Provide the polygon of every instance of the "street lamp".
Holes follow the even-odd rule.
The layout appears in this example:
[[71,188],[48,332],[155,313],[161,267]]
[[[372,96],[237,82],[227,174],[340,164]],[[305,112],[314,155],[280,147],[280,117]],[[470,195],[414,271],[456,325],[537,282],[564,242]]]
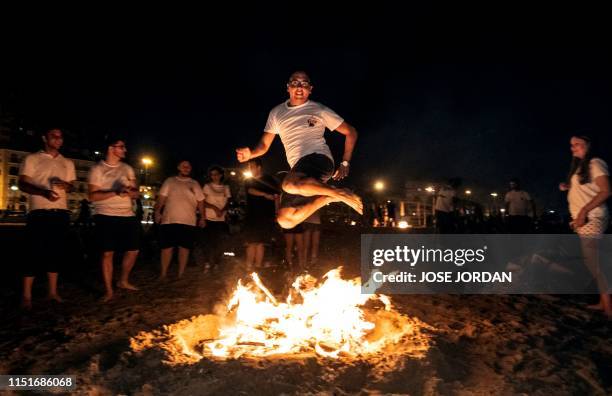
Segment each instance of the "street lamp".
[[248,179],[248,178],[252,178],[253,176],[253,175],[251,171],[244,171],[243,174],[244,177]]
[[472,191],[470,190],[466,190],[465,193],[467,195],[471,195],[472,193]]
[[429,193],[434,193],[435,191],[434,187],[430,186],[429,186],[425,188],[425,192],[426,191]]
[[374,184],[374,188],[376,191],[380,191],[384,190],[385,187],[384,182],[380,181],[376,181]]
[[149,157],[143,157],[141,160],[141,161],[144,166],[145,171],[144,176],[144,183],[146,186],[147,182],[148,173],[149,165],[150,167],[153,163],[153,160]]
[[490,194],[492,197],[496,198],[498,195],[496,192],[494,192]]

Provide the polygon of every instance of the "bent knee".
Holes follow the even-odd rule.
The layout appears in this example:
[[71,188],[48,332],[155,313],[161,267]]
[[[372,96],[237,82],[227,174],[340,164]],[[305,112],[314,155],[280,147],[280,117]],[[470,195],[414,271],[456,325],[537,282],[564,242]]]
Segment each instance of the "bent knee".
[[296,195],[299,194],[299,184],[297,180],[291,179],[289,180],[285,179],[282,184],[282,190],[287,193]]
[[280,208],[276,219],[279,225],[284,229],[289,229],[295,227],[296,224],[295,220],[291,214],[293,210],[292,208]]

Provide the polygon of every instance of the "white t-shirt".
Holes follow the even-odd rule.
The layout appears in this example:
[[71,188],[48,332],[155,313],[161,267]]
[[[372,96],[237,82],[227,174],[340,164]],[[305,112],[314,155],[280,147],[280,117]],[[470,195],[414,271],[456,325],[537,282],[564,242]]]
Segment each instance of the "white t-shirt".
[[76,180],[76,175],[74,163],[60,154],[54,157],[44,151],[40,151],[26,156],[20,167],[19,175],[27,176],[32,179],[32,183],[37,187],[47,190],[53,189],[59,195],[59,199],[53,202],[42,196],[30,194],[29,199],[29,206],[30,210],[46,209],[67,209],[67,204],[66,191],[57,187],[52,185],[52,181],[57,178],[67,182],[72,182]]
[[[580,184],[578,175],[574,174],[571,178],[570,183],[570,188],[568,194],[568,199],[570,212],[573,218],[576,218],[581,209],[591,201],[600,191],[600,189],[595,182],[595,179],[600,176],[608,176],[609,174],[607,164],[602,160],[598,158],[594,158],[590,160],[589,166],[591,179],[591,183]],[[599,206],[591,210],[588,214],[588,218],[599,217],[608,217],[608,210],[606,204],[604,203]]]
[[278,134],[284,146],[289,164],[292,168],[299,159],[309,154],[318,153],[328,156],[333,161],[331,152],[323,137],[326,128],[332,131],[339,127],[344,120],[332,110],[321,104],[313,101],[308,101],[302,105],[290,107],[287,102],[281,104],[272,109],[268,117],[264,132]]
[[191,178],[175,176],[165,180],[158,194],[167,197],[162,215],[161,224],[180,224],[196,226],[196,214],[197,204],[204,199],[201,188],[198,182]]
[[[203,190],[204,198],[207,203],[212,204],[219,208],[223,208],[227,203],[228,199],[231,198],[231,194],[229,186],[224,184],[218,185],[212,183],[208,183],[204,185]],[[222,216],[217,216],[214,210],[210,208],[205,208],[206,215],[206,219],[212,221],[225,221],[225,212],[223,212]]]
[[437,195],[435,203],[435,210],[449,213],[453,211],[454,207],[453,200],[456,195],[456,191],[448,186],[443,186],[440,190]]
[[[109,165],[105,161],[101,161],[90,169],[87,183],[97,186],[103,191],[119,191],[129,187],[136,187],[136,178],[133,168],[127,164],[122,162],[114,166]],[[93,206],[96,214],[111,216],[131,217],[135,215],[133,210],[132,199],[128,196],[123,197],[116,195],[103,200],[93,202]]]
[[509,204],[508,209],[508,214],[511,216],[527,216],[530,214],[531,202],[531,197],[526,191],[520,190],[519,191],[511,190],[506,193],[505,198],[505,202]]

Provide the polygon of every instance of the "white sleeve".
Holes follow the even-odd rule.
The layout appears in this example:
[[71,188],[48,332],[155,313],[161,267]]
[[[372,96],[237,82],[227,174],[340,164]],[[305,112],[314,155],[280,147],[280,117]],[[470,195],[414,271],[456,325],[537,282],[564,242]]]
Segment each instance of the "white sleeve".
[[279,134],[278,126],[277,126],[275,114],[273,109],[269,114],[264,130],[264,132],[275,134]]
[[169,179],[166,179],[162,185],[159,192],[159,195],[166,196],[167,198],[169,191]]
[[19,173],[20,177],[22,175],[24,176],[33,177],[34,170],[33,167],[33,163],[31,155],[27,155],[23,161],[20,166]]
[[592,181],[598,177],[601,176],[608,176],[609,174],[607,164],[602,160],[598,158],[593,158],[590,162],[590,167],[591,177]]
[[66,181],[71,182],[75,181],[77,179],[76,174],[75,166],[74,162],[69,160],[68,163],[69,161],[67,176]]
[[321,105],[320,116],[323,120],[325,127],[332,131],[338,128],[345,120],[327,106]]
[[102,182],[100,173],[98,165],[94,165],[90,170],[88,176],[88,183],[95,186],[102,187]]
[[136,178],[134,170],[131,166],[127,165],[127,169],[128,179],[135,188],[136,185]]
[[205,198],[203,191],[203,189],[202,189],[197,181],[193,181],[194,185],[196,201],[203,201]]

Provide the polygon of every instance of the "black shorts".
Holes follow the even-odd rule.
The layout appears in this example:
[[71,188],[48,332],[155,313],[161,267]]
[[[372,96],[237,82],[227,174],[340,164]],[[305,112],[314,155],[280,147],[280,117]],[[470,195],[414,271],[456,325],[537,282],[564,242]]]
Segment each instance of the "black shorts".
[[313,223],[305,222],[301,224],[304,226],[304,231],[308,231],[312,232],[317,231],[321,231],[321,223]]
[[[287,176],[288,177],[294,174],[299,174],[303,176],[317,179],[323,183],[325,183],[332,177],[334,170],[334,164],[332,160],[325,155],[317,153],[313,153],[300,158],[296,164],[292,167]],[[314,197],[306,197],[298,195],[289,194],[283,191],[280,200],[280,206],[281,208],[302,206],[316,198]]]
[[141,230],[141,226],[135,216],[126,217],[120,216],[94,215],[95,229],[95,235],[99,252],[132,251],[139,250],[140,246]]
[[284,234],[300,234],[304,233],[305,229],[304,228],[304,223],[301,223],[290,229],[284,229],[283,227],[282,232]]
[[69,210],[34,210],[28,214],[26,229],[26,244],[27,248],[26,257],[22,273],[28,277],[41,275],[47,272],[57,273],[64,268],[69,257],[69,236],[70,214]]
[[276,224],[273,219],[254,217],[247,217],[244,223],[242,233],[243,240],[247,244],[258,243],[269,244],[276,231]]
[[196,227],[182,224],[164,224],[159,227],[160,245],[162,249],[174,247],[178,246],[189,250],[193,249],[195,237]]

